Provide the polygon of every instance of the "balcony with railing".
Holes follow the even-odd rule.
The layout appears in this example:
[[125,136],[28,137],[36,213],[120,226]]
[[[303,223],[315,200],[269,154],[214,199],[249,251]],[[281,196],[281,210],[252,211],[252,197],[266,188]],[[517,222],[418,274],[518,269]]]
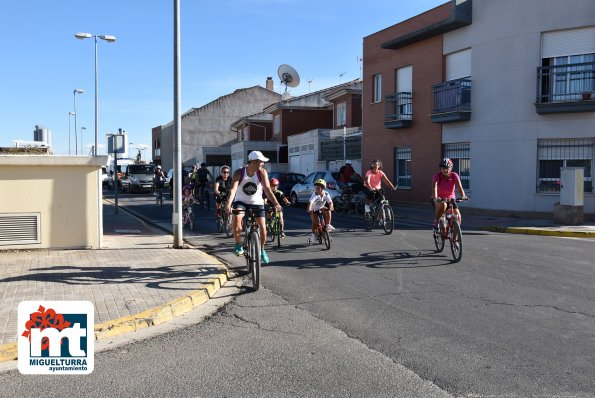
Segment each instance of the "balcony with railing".
[[535,105],[537,113],[541,114],[595,111],[595,62],[585,62],[583,63],[578,63],[550,66],[537,67],[537,96]]
[[386,128],[397,128],[410,127],[412,123],[413,113],[413,104],[412,93],[408,92],[398,92],[400,93],[386,95],[385,99],[386,101],[385,122],[384,124]]
[[432,122],[441,123],[470,120],[471,114],[471,79],[467,77],[448,81],[438,84],[432,85],[433,101],[433,105],[431,117]]

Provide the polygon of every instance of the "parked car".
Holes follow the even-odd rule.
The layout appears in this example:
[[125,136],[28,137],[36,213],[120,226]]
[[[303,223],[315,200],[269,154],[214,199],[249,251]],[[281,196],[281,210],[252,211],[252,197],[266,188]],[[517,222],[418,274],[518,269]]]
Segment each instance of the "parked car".
[[106,166],[102,166],[102,187],[107,188],[109,187],[109,177]]
[[295,184],[291,190],[290,195],[290,199],[293,205],[307,203],[314,191],[314,181],[321,179],[325,180],[327,184],[327,189],[332,199],[333,199],[341,194],[339,185],[337,181],[339,174],[335,171],[326,170],[311,173],[301,181]]
[[269,179],[275,178],[279,180],[279,190],[282,191],[287,198],[290,198],[291,190],[295,184],[302,181],[306,176],[303,174],[297,173],[275,172],[270,172],[269,175]]
[[140,192],[144,191],[153,192],[153,179],[155,168],[154,164],[130,164],[122,167],[123,175],[121,180],[122,192],[128,191],[129,192]]

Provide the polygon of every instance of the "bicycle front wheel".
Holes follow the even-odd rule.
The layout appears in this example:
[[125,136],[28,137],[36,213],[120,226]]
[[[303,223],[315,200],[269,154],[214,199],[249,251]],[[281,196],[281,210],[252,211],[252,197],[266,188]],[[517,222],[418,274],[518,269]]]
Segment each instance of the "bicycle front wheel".
[[260,274],[261,256],[260,237],[258,232],[255,231],[251,232],[249,237],[248,248],[249,248],[247,257],[250,264],[249,269],[251,276],[253,290],[255,291],[259,290],[260,284]]
[[440,228],[438,231],[434,230],[433,233],[434,242],[437,250],[437,252],[442,252],[444,248],[444,244],[445,244],[443,236],[443,225],[441,221],[440,224]]
[[331,239],[327,230],[325,228],[322,232],[322,240],[323,240],[327,250],[329,250],[331,245]]
[[206,188],[204,191],[203,197],[203,201],[205,204],[208,210],[210,210],[210,197],[209,192]]
[[463,246],[462,233],[459,222],[455,220],[452,221],[452,226],[449,233],[452,254],[453,256],[454,262],[458,262],[462,259]]
[[391,234],[394,228],[394,212],[392,208],[388,205],[383,205],[382,210],[382,226],[385,233],[387,235]]
[[223,216],[223,227],[227,238],[231,237],[232,235],[232,231],[231,216],[230,218],[229,214],[225,213]]

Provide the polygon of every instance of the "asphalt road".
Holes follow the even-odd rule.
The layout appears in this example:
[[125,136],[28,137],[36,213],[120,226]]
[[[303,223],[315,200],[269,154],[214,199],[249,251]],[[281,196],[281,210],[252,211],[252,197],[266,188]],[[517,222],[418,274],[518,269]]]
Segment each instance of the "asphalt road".
[[[436,254],[428,227],[415,222],[399,222],[392,235],[386,236],[379,230],[365,232],[355,217],[335,219],[332,247],[328,251],[319,246],[307,246],[308,221],[302,209],[287,209],[286,216],[288,236],[280,248],[268,248],[271,263],[262,272],[263,291],[240,296],[220,314],[196,326],[191,332],[196,340],[212,338],[220,333],[228,339],[225,344],[234,347],[246,339],[262,348],[263,357],[253,363],[258,367],[265,367],[276,382],[282,379],[286,393],[277,396],[300,396],[292,388],[301,388],[312,375],[296,378],[290,369],[307,367],[307,361],[296,351],[287,351],[286,346],[304,343],[284,340],[292,331],[313,342],[330,337],[323,345],[332,352],[323,354],[334,364],[319,369],[327,378],[318,375],[312,379],[312,392],[331,380],[338,396],[383,396],[391,386],[382,385],[368,394],[352,386],[353,376],[339,370],[352,367],[356,351],[355,342],[369,350],[380,365],[404,367],[433,385],[454,395],[483,396],[595,396],[595,246],[593,240],[500,234],[466,229],[462,262],[452,263],[449,251]],[[270,380],[259,373],[251,373],[238,358],[242,351],[207,348],[212,367],[201,368],[200,377],[210,380],[220,374],[225,375],[222,384],[237,383],[234,379],[258,381]],[[189,241],[229,263],[231,268],[241,272],[244,261],[232,255],[232,241],[216,233],[212,212],[197,210],[199,231]],[[147,195],[121,197],[120,203],[166,225],[171,221],[171,207],[156,208]],[[234,322],[248,329],[285,331],[278,333],[230,333]],[[167,347],[146,343],[145,355],[163,356]],[[303,326],[309,323],[318,325],[312,329],[317,338],[303,334]],[[118,355],[107,353],[104,358],[112,367],[119,363]],[[187,364],[186,353],[183,349],[174,355]],[[183,339],[186,332],[171,334],[167,339]],[[189,378],[196,364],[187,363]],[[341,349],[351,352],[341,357]],[[122,361],[122,370],[130,364]],[[220,330],[225,324],[231,328]]]

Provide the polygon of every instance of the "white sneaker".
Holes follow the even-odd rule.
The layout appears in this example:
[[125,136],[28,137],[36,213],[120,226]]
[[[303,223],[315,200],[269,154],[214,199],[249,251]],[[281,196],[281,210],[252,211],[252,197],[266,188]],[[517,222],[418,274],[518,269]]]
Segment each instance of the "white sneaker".
[[312,232],[310,239],[312,242],[315,242],[317,239],[316,235],[313,233]]
[[329,231],[333,231],[336,229],[330,224],[327,225],[327,230]]

